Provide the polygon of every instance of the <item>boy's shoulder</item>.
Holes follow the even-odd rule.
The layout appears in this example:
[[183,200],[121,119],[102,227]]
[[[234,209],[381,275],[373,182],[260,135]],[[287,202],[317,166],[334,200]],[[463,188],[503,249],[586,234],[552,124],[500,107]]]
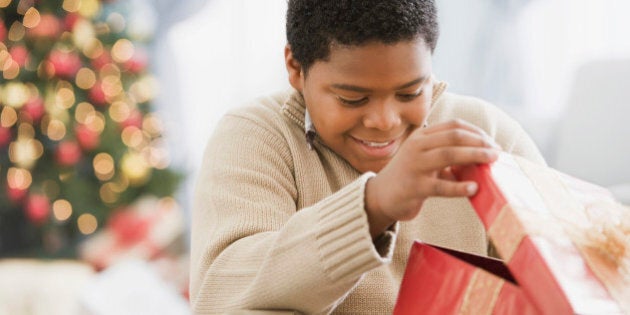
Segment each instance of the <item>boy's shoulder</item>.
[[228,110],[222,118],[220,124],[231,124],[235,123],[240,124],[244,123],[261,128],[278,131],[284,129],[288,123],[287,116],[284,112],[287,103],[294,95],[294,90],[289,89],[272,93],[265,96],[259,97]]
[[275,118],[280,115],[282,108],[287,101],[292,95],[293,90],[287,89],[288,90],[279,91],[260,97],[254,99],[245,103],[241,104],[230,110],[226,114],[226,116],[236,116],[255,120]]
[[458,118],[468,121],[476,122],[480,120],[494,119],[503,118],[504,112],[494,105],[482,99],[475,97],[466,95],[462,95],[450,92],[445,92],[437,99],[430,112],[429,121],[434,123]]

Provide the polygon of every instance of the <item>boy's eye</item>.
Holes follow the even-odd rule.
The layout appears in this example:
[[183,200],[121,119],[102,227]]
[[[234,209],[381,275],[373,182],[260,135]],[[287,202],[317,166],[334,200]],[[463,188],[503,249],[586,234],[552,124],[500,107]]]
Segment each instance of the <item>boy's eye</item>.
[[410,94],[398,94],[397,96],[400,100],[404,102],[413,100],[422,94],[422,90],[421,90],[416,93]]
[[338,96],[339,102],[340,100],[343,104],[351,106],[358,106],[362,105],[367,102],[368,98],[366,97],[365,97],[358,99],[348,99]]

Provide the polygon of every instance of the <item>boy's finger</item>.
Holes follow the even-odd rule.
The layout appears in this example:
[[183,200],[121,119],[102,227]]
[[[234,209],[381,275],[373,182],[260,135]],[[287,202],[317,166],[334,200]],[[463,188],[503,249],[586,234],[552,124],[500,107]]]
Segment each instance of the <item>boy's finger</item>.
[[483,147],[499,149],[493,140],[486,136],[464,129],[447,129],[442,131],[436,132],[426,135],[419,136],[410,140],[417,141],[419,150],[428,150],[440,147],[460,146]]
[[498,157],[499,153],[496,149],[472,147],[441,147],[424,152],[422,158],[423,163],[419,166],[422,171],[437,171],[453,165],[459,165],[482,164],[494,162]]
[[446,130],[451,129],[463,129],[479,134],[486,135],[485,131],[479,127],[461,119],[454,119],[444,122],[443,122],[428,126],[427,128],[421,129],[424,134],[429,134]]
[[424,183],[420,190],[423,195],[428,196],[455,197],[467,197],[472,196],[478,191],[478,186],[476,182],[472,181],[456,182],[448,180],[439,179],[435,179]]

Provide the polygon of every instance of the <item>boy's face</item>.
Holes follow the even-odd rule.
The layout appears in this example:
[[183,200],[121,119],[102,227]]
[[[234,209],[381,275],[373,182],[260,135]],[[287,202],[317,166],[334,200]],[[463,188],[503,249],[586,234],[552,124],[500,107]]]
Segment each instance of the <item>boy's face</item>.
[[414,40],[389,45],[378,42],[353,47],[333,45],[328,61],[318,60],[310,67],[305,77],[302,71],[293,74],[298,78],[290,78],[292,85],[302,92],[313,123],[319,136],[324,144],[341,156],[360,172],[372,171],[378,172],[389,162],[412,131],[424,123],[428,114],[432,97],[432,69],[430,49],[425,45],[424,40]]

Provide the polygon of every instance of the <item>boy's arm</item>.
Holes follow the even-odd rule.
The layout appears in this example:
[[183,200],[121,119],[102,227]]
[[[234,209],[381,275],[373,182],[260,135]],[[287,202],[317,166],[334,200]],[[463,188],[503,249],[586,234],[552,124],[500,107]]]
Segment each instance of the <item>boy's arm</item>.
[[382,256],[376,249],[370,236],[363,204],[365,182],[371,175],[365,175],[324,200],[304,209],[296,209],[297,194],[292,167],[291,155],[284,139],[279,135],[243,118],[231,116],[221,122],[208,145],[196,190],[192,221],[191,282],[191,301],[195,313],[214,313],[237,309],[297,310],[306,313],[325,313],[333,309],[358,282],[364,273],[389,261],[392,255],[393,235]]

